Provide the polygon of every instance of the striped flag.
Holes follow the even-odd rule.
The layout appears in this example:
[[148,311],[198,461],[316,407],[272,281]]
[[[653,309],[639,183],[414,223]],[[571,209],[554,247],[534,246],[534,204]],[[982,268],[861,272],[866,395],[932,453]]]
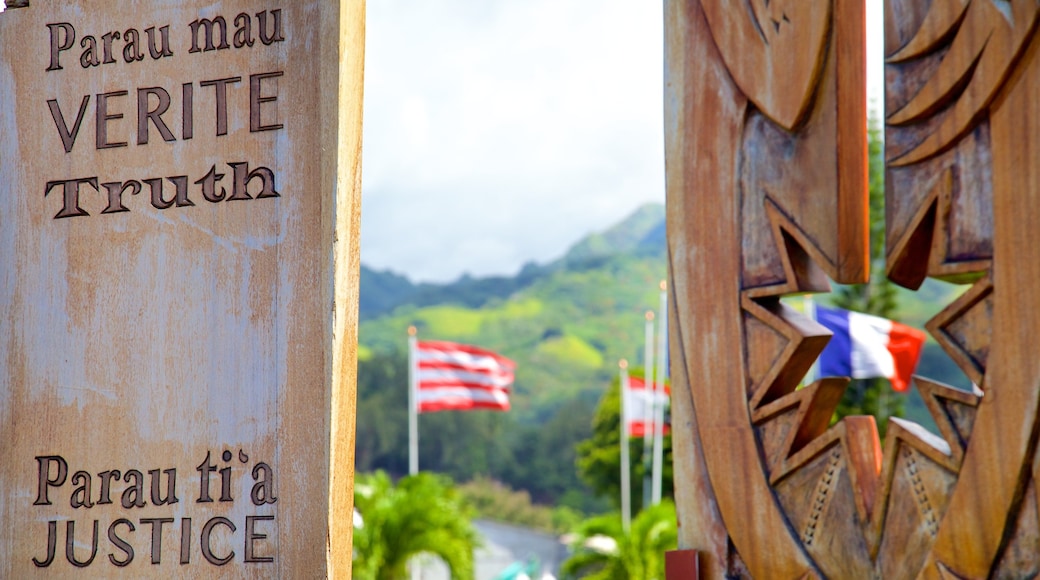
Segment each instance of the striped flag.
[[819,360],[819,376],[847,376],[855,379],[864,378],[884,377],[890,380],[894,391],[901,392],[907,391],[926,337],[923,331],[880,317],[839,309],[815,306],[815,317],[818,322],[833,332],[833,336],[821,354]]
[[509,397],[510,387],[514,379],[515,362],[492,351],[473,346],[443,341],[418,341],[416,350],[417,394],[416,402],[419,413],[452,410],[488,409],[506,411],[510,408]]
[[[625,412],[628,419],[628,433],[629,437],[639,438],[652,431],[651,425],[647,419],[651,417],[650,407],[655,396],[652,385],[648,386],[644,379],[636,377],[628,377],[628,384],[625,390]],[[664,392],[656,395],[658,402],[667,408],[669,403],[670,387],[666,382],[664,386]],[[663,434],[670,434],[670,424],[666,419],[663,429]]]

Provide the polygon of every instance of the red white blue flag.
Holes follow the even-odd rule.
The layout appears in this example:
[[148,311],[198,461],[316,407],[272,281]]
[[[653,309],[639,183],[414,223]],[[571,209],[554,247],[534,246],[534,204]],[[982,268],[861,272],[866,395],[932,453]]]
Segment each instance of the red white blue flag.
[[890,379],[894,391],[903,392],[908,391],[911,378],[919,359],[926,336],[923,331],[880,317],[839,309],[815,306],[815,320],[833,332],[833,336],[818,359],[818,376],[847,376],[855,379],[882,377]]
[[416,354],[417,392],[416,401],[419,413],[452,410],[486,409],[506,411],[510,408],[509,398],[510,388],[514,380],[515,362],[494,352],[474,346],[442,341],[418,341]]

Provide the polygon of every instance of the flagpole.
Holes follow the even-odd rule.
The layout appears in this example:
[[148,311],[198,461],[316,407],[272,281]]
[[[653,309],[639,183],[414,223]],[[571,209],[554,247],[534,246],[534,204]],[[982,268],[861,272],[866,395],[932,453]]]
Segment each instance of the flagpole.
[[623,359],[619,361],[620,373],[619,387],[620,391],[620,430],[621,488],[621,506],[623,530],[627,533],[630,528],[631,514],[631,492],[629,447],[628,412],[626,401],[629,388],[629,382],[627,370],[627,361]]
[[[417,330],[415,326],[409,326],[408,331],[408,376],[409,380],[408,393],[409,457],[409,475],[413,476],[418,474],[419,470],[418,453],[418,434],[417,369],[418,359]],[[421,568],[421,562],[418,556],[413,556],[408,563],[410,580],[420,580],[422,575]]]
[[408,327],[409,371],[408,401],[409,409],[408,413],[409,429],[409,475],[415,475],[419,472],[418,451],[418,434],[417,373],[416,369],[417,363],[417,330],[415,326]]
[[660,284],[660,321],[658,325],[658,339],[656,360],[657,364],[655,376],[653,401],[654,415],[653,483],[652,494],[652,504],[660,504],[662,497],[664,409],[663,395],[665,391],[664,383],[666,374],[667,348],[667,284],[663,280]]
[[[651,505],[652,476],[651,472],[652,466],[651,456],[653,431],[652,427],[654,418],[653,414],[652,397],[646,397],[648,404],[644,404],[643,413],[644,442],[642,455],[643,473],[643,483],[642,492],[644,509]],[[654,349],[653,341],[654,315],[653,311],[647,311],[645,317],[646,321],[645,326],[644,382],[644,390],[652,389],[654,369],[653,365]]]

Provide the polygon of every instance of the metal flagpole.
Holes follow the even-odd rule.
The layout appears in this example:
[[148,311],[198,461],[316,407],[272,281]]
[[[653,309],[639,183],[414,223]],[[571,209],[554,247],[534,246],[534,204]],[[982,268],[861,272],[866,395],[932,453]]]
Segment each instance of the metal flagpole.
[[660,284],[660,320],[658,326],[658,342],[656,352],[656,368],[653,399],[654,417],[653,479],[652,502],[655,505],[661,502],[662,494],[663,461],[664,401],[667,354],[667,284],[663,280]]
[[626,402],[629,386],[626,360],[622,359],[619,363],[620,371],[620,431],[621,489],[621,503],[623,530],[627,533],[630,528],[631,516],[631,491],[629,445],[628,412]]
[[409,425],[409,475],[415,475],[419,472],[418,451],[418,424],[417,417],[418,413],[417,390],[417,365],[418,361],[417,330],[415,326],[408,327],[409,369],[408,403],[409,407],[408,417]]
[[[653,414],[652,397],[646,396],[643,409],[644,442],[642,455],[643,471],[643,508],[651,506],[651,498],[652,476],[651,471],[652,463],[651,458],[653,431],[652,427],[654,418]],[[645,337],[644,374],[644,394],[652,388],[654,369],[653,365],[654,353],[653,339],[654,315],[653,311],[646,311]]]
[[[418,451],[418,408],[417,369],[418,359],[417,330],[415,326],[409,326],[408,331],[408,354],[409,366],[408,375],[409,379],[408,393],[409,449],[409,475],[415,476],[419,472]],[[411,580],[420,580],[422,575],[421,564],[418,554],[409,560],[409,573]]]

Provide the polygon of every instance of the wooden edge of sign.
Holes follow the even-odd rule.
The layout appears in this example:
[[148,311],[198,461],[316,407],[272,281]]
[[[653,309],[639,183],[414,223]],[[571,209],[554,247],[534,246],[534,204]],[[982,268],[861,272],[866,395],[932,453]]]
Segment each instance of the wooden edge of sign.
[[665,576],[666,580],[696,580],[700,578],[699,569],[698,552],[695,550],[674,550],[665,552]]
[[863,89],[866,77],[866,5],[862,0],[840,0],[834,4],[833,35],[837,74],[836,104],[838,108],[837,123],[838,166],[839,240],[835,280],[841,284],[864,283],[869,280],[869,209],[868,180],[869,176],[866,93]]
[[329,495],[327,561],[328,578],[350,578],[352,564],[353,500],[356,418],[356,392],[360,249],[361,157],[365,30],[365,0],[342,0],[321,3],[321,99],[323,196],[323,230],[332,253],[333,277],[324,286],[330,292],[333,310],[332,327],[328,335],[331,345],[331,375],[326,382],[332,387],[329,397]]

